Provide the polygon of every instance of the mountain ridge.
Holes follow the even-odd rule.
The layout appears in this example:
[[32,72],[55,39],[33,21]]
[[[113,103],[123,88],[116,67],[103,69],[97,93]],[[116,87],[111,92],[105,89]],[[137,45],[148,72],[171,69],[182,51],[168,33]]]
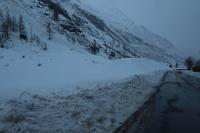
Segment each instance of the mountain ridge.
[[[67,46],[67,41],[78,44],[85,50],[93,54],[103,56],[110,59],[129,58],[139,58],[141,57],[153,59],[158,61],[170,63],[176,61],[176,57],[169,54],[166,49],[173,48],[173,45],[167,40],[149,31],[145,28],[141,26],[135,24],[122,14],[113,12],[116,16],[114,17],[119,16],[119,20],[117,23],[116,19],[105,19],[110,17],[102,14],[97,10],[96,12],[94,8],[90,7],[83,3],[79,1],[63,0],[41,0],[23,1],[25,0],[17,1],[10,0],[2,2],[1,8],[3,8],[10,12],[11,16],[23,16],[25,24],[27,34],[28,38],[31,38],[32,34],[36,34],[41,42],[48,46],[47,42],[51,40],[47,39],[48,34],[46,30],[48,23],[52,24],[51,25],[51,29],[54,34],[58,34],[58,36],[64,36],[66,43]],[[56,14],[59,20],[55,20],[55,16]],[[130,25],[123,24],[123,21],[130,24]],[[124,20],[120,20],[121,17],[124,17]],[[60,40],[62,38],[55,38]],[[52,37],[55,43],[54,37]]]

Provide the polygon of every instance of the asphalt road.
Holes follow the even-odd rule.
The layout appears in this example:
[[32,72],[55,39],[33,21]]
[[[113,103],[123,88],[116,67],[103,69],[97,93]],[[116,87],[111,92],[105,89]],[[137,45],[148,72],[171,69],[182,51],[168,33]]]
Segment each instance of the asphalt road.
[[149,111],[147,116],[140,125],[138,129],[134,132],[139,133],[200,133],[200,79],[184,74],[181,74],[177,76],[174,72],[168,72],[163,82],[160,87],[159,86],[160,91],[155,97],[153,101],[153,104],[151,105],[153,109]]

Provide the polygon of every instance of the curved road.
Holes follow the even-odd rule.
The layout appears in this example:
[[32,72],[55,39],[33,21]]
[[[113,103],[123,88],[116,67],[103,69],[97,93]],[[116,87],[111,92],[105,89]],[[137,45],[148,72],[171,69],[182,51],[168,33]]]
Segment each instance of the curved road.
[[[200,79],[184,74],[182,74],[177,77],[175,73],[173,72],[168,72],[164,80],[164,81],[159,88],[160,91],[159,94],[154,97],[152,107],[153,109],[148,111],[148,116],[147,114],[145,115],[149,117],[144,117],[142,121],[139,125],[140,125],[134,133],[200,133]],[[126,131],[130,133],[134,131]]]

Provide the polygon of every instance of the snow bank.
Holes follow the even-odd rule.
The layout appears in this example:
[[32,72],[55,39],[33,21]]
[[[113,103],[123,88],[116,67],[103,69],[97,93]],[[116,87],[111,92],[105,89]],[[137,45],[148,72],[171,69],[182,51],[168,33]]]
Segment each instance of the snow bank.
[[[155,91],[151,83],[141,76],[132,76],[134,77],[121,81],[116,82],[110,84],[98,85],[91,89],[83,88],[77,88],[80,90],[78,93],[71,95],[65,95],[66,90],[60,93],[55,93],[48,95],[34,95],[27,92],[22,93],[19,98],[12,99],[5,103],[1,103],[0,110],[0,132],[43,132],[53,133],[56,132],[80,132],[111,133],[119,126],[149,98]],[[155,77],[157,75],[151,75]]]
[[196,72],[189,71],[185,71],[183,72],[191,76],[193,76],[199,78],[200,78],[200,73]]
[[[32,93],[40,94],[44,94],[60,90],[67,89],[69,93],[74,93],[74,89],[70,90],[66,88],[73,88],[77,86],[82,86],[84,85],[89,86],[104,82],[109,82],[119,80],[130,77],[137,74],[142,74],[157,70],[163,70],[167,69],[167,65],[162,63],[157,62],[149,59],[142,58],[122,59],[113,61],[109,60],[93,55],[85,53],[77,52],[58,45],[54,48],[54,47],[48,51],[44,52],[35,53],[30,50],[27,50],[25,46],[21,45],[20,48],[16,47],[8,50],[0,49],[0,92],[1,90],[0,98],[11,97],[18,95],[24,91],[28,91]],[[59,50],[55,50],[56,47],[59,47]]]

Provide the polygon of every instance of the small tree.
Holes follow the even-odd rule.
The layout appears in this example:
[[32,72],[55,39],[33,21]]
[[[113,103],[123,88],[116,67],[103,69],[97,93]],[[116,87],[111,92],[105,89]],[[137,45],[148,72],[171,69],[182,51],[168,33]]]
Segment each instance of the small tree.
[[43,45],[43,49],[45,52],[48,48],[47,49],[47,44],[45,42]]
[[0,48],[4,48],[4,42],[5,28],[5,20],[3,12],[3,11],[0,7]]
[[194,64],[194,59],[192,57],[188,57],[185,61],[185,65],[186,65],[188,70],[191,70]]
[[[3,33],[1,33],[0,36],[0,48],[4,48],[3,35]],[[0,30],[4,30],[3,29],[2,25],[4,24],[0,25]]]
[[115,58],[116,55],[114,54],[116,53],[111,51],[109,54],[109,59]]
[[3,46],[3,41],[2,28],[2,24],[0,24],[0,32],[1,30],[0,35],[0,48],[4,47]]
[[5,18],[3,18],[2,23],[2,40],[5,41],[9,40],[10,36],[10,31],[9,33],[11,22],[10,16],[8,11],[7,14]]
[[47,23],[47,27],[48,39],[51,40],[53,35],[51,24],[52,23]]
[[16,18],[14,17],[12,17],[11,22],[11,28],[12,32],[16,32],[17,30],[17,25]]
[[20,39],[27,40],[27,35],[25,29],[23,18],[24,17],[20,16],[19,21],[19,27]]
[[56,7],[53,11],[53,19],[56,21],[60,20],[59,19],[59,13],[57,8]]
[[89,51],[90,49],[91,53],[95,54],[99,52],[99,47],[97,47],[96,40],[94,40],[94,41],[90,47],[89,46]]
[[3,16],[3,11],[0,7],[0,24],[2,22],[4,15]]
[[3,19],[2,28],[2,36],[3,40],[7,41],[8,39],[9,41],[10,36],[10,32],[11,22],[11,18],[9,14],[9,12],[7,12],[7,14],[5,18]]

